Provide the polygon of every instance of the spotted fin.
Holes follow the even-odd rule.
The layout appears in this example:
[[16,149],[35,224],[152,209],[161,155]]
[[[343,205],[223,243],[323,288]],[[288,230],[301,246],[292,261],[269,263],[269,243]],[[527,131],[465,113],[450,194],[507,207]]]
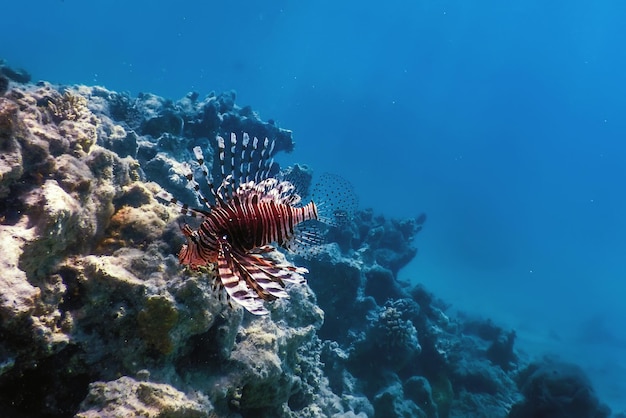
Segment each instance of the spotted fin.
[[310,258],[316,254],[320,246],[326,243],[324,232],[317,221],[306,221],[300,224],[299,224],[294,227],[294,232],[284,244],[284,248],[292,253],[297,254],[305,258]]
[[323,173],[315,184],[311,193],[312,200],[316,203],[319,213],[319,220],[328,225],[335,226],[340,226],[350,221],[358,205],[358,198],[349,182],[341,177],[330,173]]

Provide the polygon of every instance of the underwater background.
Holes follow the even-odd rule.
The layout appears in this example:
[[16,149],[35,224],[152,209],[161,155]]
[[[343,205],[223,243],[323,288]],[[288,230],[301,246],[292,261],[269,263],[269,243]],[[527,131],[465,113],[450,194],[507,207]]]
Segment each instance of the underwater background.
[[394,218],[428,213],[428,222],[419,236],[419,255],[399,273],[401,278],[422,284],[459,310],[480,314],[517,331],[519,349],[534,354],[553,352],[582,366],[592,380],[601,399],[617,411],[626,409],[626,310],[625,297],[626,199],[623,182],[626,177],[626,48],[626,3],[618,1],[589,2],[575,1],[417,1],[357,2],[231,1],[227,2],[97,1],[18,1],[3,5],[0,56],[13,66],[26,68],[35,78],[55,83],[101,85],[117,91],[148,92],[176,100],[190,91],[206,92],[236,89],[239,105],[251,105],[262,117],[294,131],[295,151],[279,157],[281,164],[304,162],[317,173],[331,171],[351,180],[363,206]]

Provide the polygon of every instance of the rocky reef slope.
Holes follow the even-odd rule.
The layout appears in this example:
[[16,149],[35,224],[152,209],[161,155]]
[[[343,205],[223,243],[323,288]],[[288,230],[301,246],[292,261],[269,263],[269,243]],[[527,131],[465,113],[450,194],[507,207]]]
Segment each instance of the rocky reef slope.
[[0,417],[378,417],[607,417],[610,411],[599,403],[586,377],[574,366],[546,360],[530,363],[520,360],[514,349],[515,332],[502,329],[488,321],[447,316],[447,306],[422,287],[399,283],[395,274],[415,256],[414,240],[426,218],[390,220],[366,210],[360,212],[350,223],[329,231],[329,241],[311,260],[297,260],[310,269],[309,284],[290,287],[290,299],[273,302],[270,316],[254,317],[218,298],[208,273],[181,270],[175,256],[183,241],[174,210],[156,201],[153,194],[162,187],[189,203],[195,201],[182,180],[181,162],[190,161],[192,146],[214,149],[215,134],[244,131],[258,137],[275,137],[279,152],[293,149],[292,133],[260,119],[250,108],[236,106],[234,92],[200,98],[195,92],[176,102],[145,93],[135,98],[99,87],[28,84],[26,79],[9,79],[7,71],[0,74],[0,197]]

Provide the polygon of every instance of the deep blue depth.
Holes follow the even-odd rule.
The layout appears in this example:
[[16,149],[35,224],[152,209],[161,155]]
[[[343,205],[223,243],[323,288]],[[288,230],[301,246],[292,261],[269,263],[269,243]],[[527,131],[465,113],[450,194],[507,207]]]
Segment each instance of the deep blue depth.
[[317,172],[332,171],[352,181],[364,206],[396,218],[429,214],[425,230],[418,237],[419,256],[401,276],[408,281],[421,282],[461,310],[481,313],[518,330],[521,348],[536,354],[552,350],[586,367],[602,397],[616,409],[626,409],[626,303],[626,47],[626,1],[616,0],[599,2],[518,0],[448,1],[257,1],[120,1],[41,0],[3,4],[0,55],[12,66],[26,68],[35,79],[67,84],[100,84],[112,90],[155,93],[176,100],[192,90],[204,95],[211,91],[238,90],[238,105],[251,105],[260,115],[294,131],[296,152],[280,158],[283,163],[305,162]]

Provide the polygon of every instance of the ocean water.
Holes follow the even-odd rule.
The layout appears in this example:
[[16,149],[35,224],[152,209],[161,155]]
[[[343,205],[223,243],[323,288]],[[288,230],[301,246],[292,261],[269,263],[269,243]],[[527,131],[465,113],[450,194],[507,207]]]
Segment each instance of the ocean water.
[[425,211],[429,220],[416,241],[420,254],[401,274],[402,279],[422,283],[458,309],[489,317],[518,331],[518,347],[533,355],[552,351],[585,367],[602,397],[615,411],[626,410],[626,158],[626,3],[622,1],[468,1],[391,0],[384,2],[352,1],[204,1],[37,0],[3,5],[0,54],[11,66],[24,67],[37,79],[60,83],[98,84],[132,94],[151,92],[177,100],[191,90],[201,93],[237,89],[239,105],[251,105],[260,115],[294,131],[296,151],[280,158],[282,163],[303,162],[319,173],[330,170],[352,181],[362,204],[390,217],[411,217]]

